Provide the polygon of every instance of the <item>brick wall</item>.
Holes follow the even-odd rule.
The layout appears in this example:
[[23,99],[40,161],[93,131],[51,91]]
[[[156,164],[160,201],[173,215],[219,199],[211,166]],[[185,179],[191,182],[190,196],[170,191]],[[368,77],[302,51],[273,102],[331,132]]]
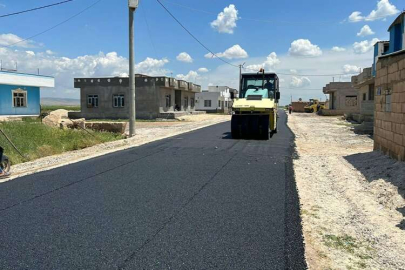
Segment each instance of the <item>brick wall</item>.
[[292,102],[293,110],[295,112],[305,112],[305,106],[306,106],[310,103],[308,102]]
[[386,57],[380,58],[377,63],[377,69],[375,87],[375,109],[374,150],[380,150],[394,158],[405,161],[405,51],[398,54]]

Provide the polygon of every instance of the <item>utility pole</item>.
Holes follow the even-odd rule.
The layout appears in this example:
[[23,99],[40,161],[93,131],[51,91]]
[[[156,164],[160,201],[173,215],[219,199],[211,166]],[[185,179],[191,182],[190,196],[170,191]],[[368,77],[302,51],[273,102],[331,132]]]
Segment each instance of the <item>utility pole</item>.
[[245,64],[244,62],[242,65],[239,65],[240,72],[239,77],[239,92],[241,91],[242,87],[241,82],[242,84],[242,69]]
[[130,108],[129,131],[129,136],[131,137],[135,136],[135,125],[136,117],[135,86],[134,55],[134,15],[135,11],[138,6],[139,2],[138,0],[128,0],[129,10],[129,77],[130,99]]

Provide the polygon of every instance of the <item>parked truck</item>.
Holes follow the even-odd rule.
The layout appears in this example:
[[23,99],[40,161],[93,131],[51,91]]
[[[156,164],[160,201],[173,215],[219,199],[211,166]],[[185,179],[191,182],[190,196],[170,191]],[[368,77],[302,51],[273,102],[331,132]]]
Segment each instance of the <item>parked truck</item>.
[[242,138],[247,139],[257,139],[268,140],[271,134],[277,133],[277,121],[278,115],[277,110],[280,97],[279,86],[279,77],[274,73],[265,73],[263,69],[258,73],[247,73],[241,75],[239,96],[237,98],[233,97],[234,99],[232,110],[231,132],[234,139],[238,139]]

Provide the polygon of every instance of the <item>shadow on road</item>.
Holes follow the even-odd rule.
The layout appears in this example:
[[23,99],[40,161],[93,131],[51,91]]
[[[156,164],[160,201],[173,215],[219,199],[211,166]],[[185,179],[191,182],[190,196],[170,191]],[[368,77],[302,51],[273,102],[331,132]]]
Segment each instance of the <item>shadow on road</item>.
[[[405,200],[405,164],[402,162],[393,159],[387,156],[383,155],[378,151],[356,154],[344,157],[347,161],[351,164],[364,175],[368,182],[372,182],[381,179],[385,180],[384,181],[393,185],[398,188],[398,192]],[[405,218],[402,222],[396,226],[405,231]],[[401,208],[395,209],[398,211],[405,217],[405,207]]]
[[[226,132],[222,134],[222,139],[226,139],[233,140],[231,132]],[[248,138],[244,138],[244,139],[241,140],[258,140],[260,139]],[[274,133],[270,133],[270,137],[271,139],[274,135]],[[236,139],[234,140],[238,140],[240,139]]]

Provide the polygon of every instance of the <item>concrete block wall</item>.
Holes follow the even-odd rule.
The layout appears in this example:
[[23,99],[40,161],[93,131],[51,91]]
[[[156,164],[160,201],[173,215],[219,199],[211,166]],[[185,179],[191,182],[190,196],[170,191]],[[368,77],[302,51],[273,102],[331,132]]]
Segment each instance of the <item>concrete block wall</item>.
[[383,151],[386,154],[398,160],[405,161],[405,52],[398,54],[380,58],[376,66],[376,82],[374,136],[374,149]]
[[305,112],[305,106],[306,106],[310,103],[308,102],[292,102],[293,111],[296,112]]

